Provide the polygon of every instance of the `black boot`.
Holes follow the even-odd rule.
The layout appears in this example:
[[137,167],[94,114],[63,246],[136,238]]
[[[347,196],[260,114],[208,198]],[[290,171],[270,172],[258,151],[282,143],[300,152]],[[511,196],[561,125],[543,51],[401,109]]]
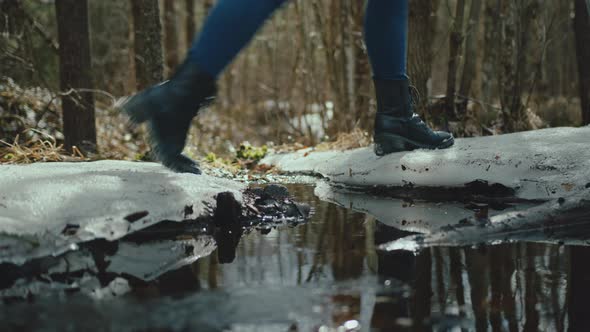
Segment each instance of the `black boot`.
[[452,134],[445,132],[433,131],[422,121],[418,115],[414,113],[410,95],[408,80],[381,80],[375,79],[374,82],[376,92],[377,106],[377,111],[375,119],[374,138],[374,150],[376,154],[380,156],[395,152],[404,151],[408,151],[416,149],[442,149],[447,148],[453,145],[454,141]]
[[137,94],[124,103],[122,108],[135,124],[147,122],[150,134],[150,142],[156,158],[165,166],[175,171],[201,174],[197,163],[182,154],[192,119],[196,116],[200,108],[213,101],[216,94],[216,88],[215,79],[202,71],[193,63],[185,62],[177,71],[170,80],[146,89]]

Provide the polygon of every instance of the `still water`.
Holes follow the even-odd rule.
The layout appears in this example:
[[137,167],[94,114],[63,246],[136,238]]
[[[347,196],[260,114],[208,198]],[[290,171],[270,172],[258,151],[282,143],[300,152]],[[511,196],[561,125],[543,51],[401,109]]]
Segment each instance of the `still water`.
[[288,188],[296,200],[309,203],[315,209],[312,218],[305,224],[248,231],[216,238],[190,233],[144,241],[95,242],[67,255],[39,260],[18,268],[7,265],[0,266],[0,295],[3,300],[0,311],[0,331],[50,330],[131,331],[570,331],[588,331],[586,323],[590,320],[590,309],[586,302],[590,295],[590,248],[528,243],[522,243],[464,248],[429,248],[418,253],[377,251],[375,246],[409,234],[384,224],[370,216],[318,200],[311,186],[292,185]]

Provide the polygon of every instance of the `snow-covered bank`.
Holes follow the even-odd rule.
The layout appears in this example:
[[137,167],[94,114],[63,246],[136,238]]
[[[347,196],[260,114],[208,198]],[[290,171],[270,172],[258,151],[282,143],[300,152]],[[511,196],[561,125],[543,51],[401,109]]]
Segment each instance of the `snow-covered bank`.
[[450,187],[459,188],[478,180],[501,185],[513,190],[516,197],[524,199],[546,200],[573,194],[582,191],[590,182],[590,127],[574,128],[562,127],[494,136],[458,139],[452,148],[444,150],[419,150],[392,154],[382,157],[375,156],[371,147],[345,151],[314,152],[308,149],[286,154],[272,154],[263,159],[260,163],[273,166],[284,172],[304,174],[317,174],[329,179],[334,184],[358,187]]
[[245,185],[236,182],[203,175],[181,174],[170,172],[159,164],[118,161],[101,161],[88,163],[40,163],[29,165],[0,165],[0,262],[7,261],[21,263],[31,258],[58,254],[73,247],[78,243],[98,238],[114,240],[163,220],[180,221],[211,213],[211,208],[215,206],[215,195],[221,192],[232,192],[239,202]]

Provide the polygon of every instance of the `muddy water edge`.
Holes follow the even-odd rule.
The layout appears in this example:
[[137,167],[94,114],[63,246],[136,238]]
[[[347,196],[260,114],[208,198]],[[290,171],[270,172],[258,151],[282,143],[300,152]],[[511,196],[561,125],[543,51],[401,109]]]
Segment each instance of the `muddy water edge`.
[[254,228],[214,237],[204,235],[200,232],[166,233],[163,227],[152,240],[125,239],[117,242],[96,241],[81,246],[80,250],[58,257],[49,257],[17,267],[7,264],[0,265],[0,295],[2,299],[0,314],[0,331],[48,330],[135,331],[442,331],[450,330],[491,331],[585,330],[590,315],[585,302],[590,296],[590,248],[532,243],[518,243],[462,248],[434,247],[417,252],[384,252],[375,249],[378,245],[409,234],[371,217],[318,199],[312,185],[288,185],[289,191],[296,201],[310,204],[314,215],[306,222]]

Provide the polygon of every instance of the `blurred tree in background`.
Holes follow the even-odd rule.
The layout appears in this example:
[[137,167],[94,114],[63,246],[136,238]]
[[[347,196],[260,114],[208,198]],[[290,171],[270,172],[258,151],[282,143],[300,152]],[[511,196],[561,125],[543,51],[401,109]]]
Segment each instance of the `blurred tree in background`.
[[[582,124],[583,108],[585,124],[590,121],[589,91],[588,14],[585,0],[410,0],[408,72],[418,92],[417,111],[434,125],[450,129],[458,136],[486,135],[553,126]],[[375,110],[370,69],[363,40],[364,1],[346,0],[293,0],[273,17],[221,77],[218,102],[197,120],[191,136],[193,144],[205,152],[220,152],[247,139],[257,145],[267,142],[312,144],[335,139],[339,134],[354,131],[370,133]],[[126,153],[138,151],[133,146],[139,143],[125,134],[125,128],[119,125],[123,120],[112,108],[115,99],[166,78],[181,61],[214,1],[128,0],[88,0],[92,70],[96,101],[98,144],[108,151],[122,144],[127,146]],[[10,78],[22,88],[41,88],[55,98],[65,91],[59,84],[58,35],[54,1],[0,0],[0,68],[3,80]],[[0,99],[0,127],[15,116],[22,117],[21,110]],[[11,124],[12,131],[1,131],[2,139],[11,140],[22,125]],[[46,117],[52,114],[54,106],[44,113],[42,105],[36,114]],[[35,126],[39,121],[24,121],[25,126]]]
[[65,140],[65,149],[72,151],[77,148],[85,152],[96,152],[96,142],[97,144],[93,88],[93,80],[91,70],[90,47],[88,20],[88,7],[87,0],[55,0],[57,28],[58,27],[60,85],[63,117],[63,133]]

